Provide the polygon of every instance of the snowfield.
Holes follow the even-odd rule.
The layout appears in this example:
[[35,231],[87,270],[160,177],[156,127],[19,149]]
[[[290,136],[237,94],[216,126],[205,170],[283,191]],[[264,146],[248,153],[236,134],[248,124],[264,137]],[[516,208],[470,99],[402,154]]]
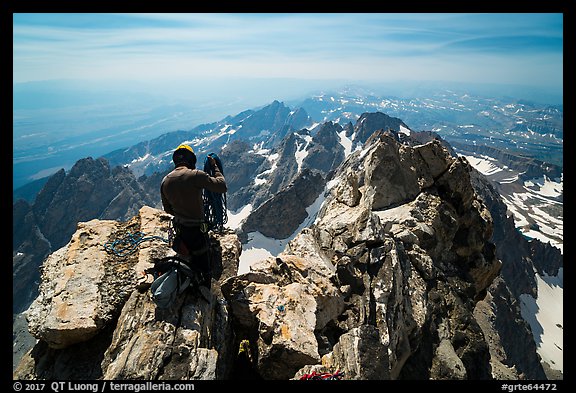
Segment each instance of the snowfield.
[[537,239],[545,243],[549,243],[563,251],[563,203],[560,198],[563,193],[563,176],[559,179],[550,179],[545,176],[541,178],[521,182],[518,172],[499,164],[494,158],[486,156],[474,156],[466,155],[465,157],[472,166],[488,178],[501,186],[501,195],[509,211],[513,215],[516,227],[527,237]]
[[[500,167],[495,159],[487,156],[465,156],[469,163],[489,179],[499,183],[503,190],[508,190],[512,192],[502,194],[503,201],[514,218],[515,225],[524,236],[542,241],[558,248],[563,252],[563,203],[561,197],[563,193],[563,176],[559,179],[550,179],[545,176],[541,178],[524,181],[519,180],[519,173],[506,167]],[[557,276],[542,276],[534,272],[537,282],[537,300],[526,294],[520,296],[522,317],[530,326],[537,346],[537,350],[542,359],[552,368],[563,372],[563,269],[560,269]]]
[[534,336],[538,352],[542,359],[549,364],[551,368],[560,370],[563,373],[563,269],[561,268],[557,276],[542,276],[536,274],[538,294],[537,300],[530,295],[524,294],[520,296],[522,317],[529,323]]

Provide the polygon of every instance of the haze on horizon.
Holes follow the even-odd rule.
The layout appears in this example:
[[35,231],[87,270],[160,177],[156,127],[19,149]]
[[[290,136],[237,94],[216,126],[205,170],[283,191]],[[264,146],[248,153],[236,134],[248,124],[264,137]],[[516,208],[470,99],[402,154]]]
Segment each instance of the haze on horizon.
[[202,92],[225,94],[227,90],[245,91],[247,83],[260,80],[250,94],[257,96],[259,89],[268,101],[272,92],[282,88],[289,94],[304,94],[313,89],[347,83],[383,84],[448,83],[519,86],[543,90],[562,97],[563,79],[563,13],[469,13],[407,13],[343,13],[205,14],[201,13],[175,14],[60,14],[54,13],[34,14],[18,13],[13,15],[13,84],[38,81],[69,80],[92,82],[95,87],[131,83],[155,92],[164,89],[166,94],[193,95],[190,86],[202,86]]
[[563,104],[563,13],[464,14],[452,13],[313,13],[118,14],[106,13],[14,13],[13,18],[13,188],[47,176],[62,168],[69,169],[78,159],[89,156],[95,157],[180,129],[186,130],[280,100],[291,106],[320,91],[330,93],[345,87],[360,88],[380,96],[415,98],[440,89],[453,89],[496,97],[506,96],[549,104]]

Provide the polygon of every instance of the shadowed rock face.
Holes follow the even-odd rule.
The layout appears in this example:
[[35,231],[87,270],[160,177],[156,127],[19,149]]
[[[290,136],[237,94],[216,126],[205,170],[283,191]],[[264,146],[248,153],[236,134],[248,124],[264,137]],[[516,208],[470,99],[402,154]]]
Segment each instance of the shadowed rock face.
[[[80,224],[69,243],[44,262],[40,294],[27,314],[31,332],[40,340],[14,371],[15,379],[224,379],[236,374],[239,343],[246,342],[250,366],[255,376],[267,379],[292,379],[311,371],[344,371],[346,379],[490,379],[494,375],[518,375],[503,368],[494,373],[492,348],[488,345],[482,313],[475,308],[501,270],[490,239],[493,232],[492,216],[472,188],[467,160],[452,157],[438,141],[409,147],[387,133],[376,133],[361,150],[348,157],[335,175],[333,185],[313,226],[302,231],[280,255],[253,264],[249,273],[236,275],[241,245],[233,233],[214,235],[215,275],[211,290],[199,293],[186,292],[169,310],[157,310],[146,291],[137,290],[138,273],[151,265],[151,261],[174,252],[158,238],[142,244],[135,253],[124,259],[106,253],[102,244],[134,230],[165,237],[171,216],[153,208],[143,207],[137,216],[126,222],[95,220]],[[493,312],[485,308],[483,316]]]
[[325,179],[318,173],[305,169],[298,174],[293,182],[265,202],[248,216],[242,227],[242,233],[247,234],[254,231],[258,231],[268,237],[279,239],[285,239],[295,232],[308,215],[306,208],[311,205],[318,196],[323,191],[325,184]]
[[[319,357],[325,368],[345,370],[348,378],[363,379],[431,378],[436,379],[491,378],[490,355],[483,334],[473,315],[474,305],[499,272],[500,264],[495,258],[494,247],[488,240],[492,232],[492,221],[489,213],[475,194],[469,179],[470,168],[465,160],[455,159],[436,141],[414,147],[403,146],[385,132],[371,139],[363,151],[355,153],[339,170],[337,185],[333,187],[314,225],[297,236],[281,255],[251,266],[251,272],[227,280],[222,287],[238,327],[258,350],[258,369],[265,378],[285,377],[303,372],[321,361],[310,362]],[[315,335],[288,335],[295,328],[315,324]],[[305,304],[306,313],[297,310]],[[284,364],[282,371],[276,364]],[[366,356],[368,347],[372,356]]]
[[16,284],[13,289],[15,300],[13,306],[15,312],[22,312],[31,304],[30,294],[37,294],[38,271],[46,256],[67,244],[77,228],[77,223],[88,221],[95,218],[127,220],[137,214],[140,207],[145,205],[154,206],[157,193],[150,195],[134,176],[130,169],[122,167],[111,168],[105,159],[84,158],[78,161],[67,174],[62,170],[51,176],[30,207],[21,201],[14,205],[13,267],[13,280]]

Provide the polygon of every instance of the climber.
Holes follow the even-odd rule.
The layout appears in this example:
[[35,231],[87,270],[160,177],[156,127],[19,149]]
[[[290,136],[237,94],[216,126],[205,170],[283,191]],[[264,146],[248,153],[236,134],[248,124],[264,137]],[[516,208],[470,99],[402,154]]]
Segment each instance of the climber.
[[202,193],[202,188],[217,193],[225,193],[227,189],[226,181],[215,159],[211,157],[208,158],[214,174],[214,177],[201,170],[195,169],[197,159],[193,150],[189,145],[181,144],[174,152],[172,158],[176,168],[163,178],[160,189],[163,207],[166,212],[174,216],[172,223],[175,231],[175,236],[173,247],[176,252],[187,258],[189,264],[193,264],[203,272],[204,277],[203,284],[209,288],[211,281],[211,268],[208,229],[205,220]]

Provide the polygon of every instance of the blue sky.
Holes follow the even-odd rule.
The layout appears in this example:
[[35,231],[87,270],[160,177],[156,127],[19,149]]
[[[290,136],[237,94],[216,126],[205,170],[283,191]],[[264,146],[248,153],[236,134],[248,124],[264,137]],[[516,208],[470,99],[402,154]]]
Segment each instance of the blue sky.
[[513,84],[562,89],[563,71],[563,15],[547,13],[490,14],[364,14],[336,13],[302,14],[46,14],[13,14],[13,82],[22,82],[70,78],[91,80],[114,79],[145,80],[191,78],[214,80],[221,78],[251,78],[342,79],[380,82],[395,81],[441,81]]

